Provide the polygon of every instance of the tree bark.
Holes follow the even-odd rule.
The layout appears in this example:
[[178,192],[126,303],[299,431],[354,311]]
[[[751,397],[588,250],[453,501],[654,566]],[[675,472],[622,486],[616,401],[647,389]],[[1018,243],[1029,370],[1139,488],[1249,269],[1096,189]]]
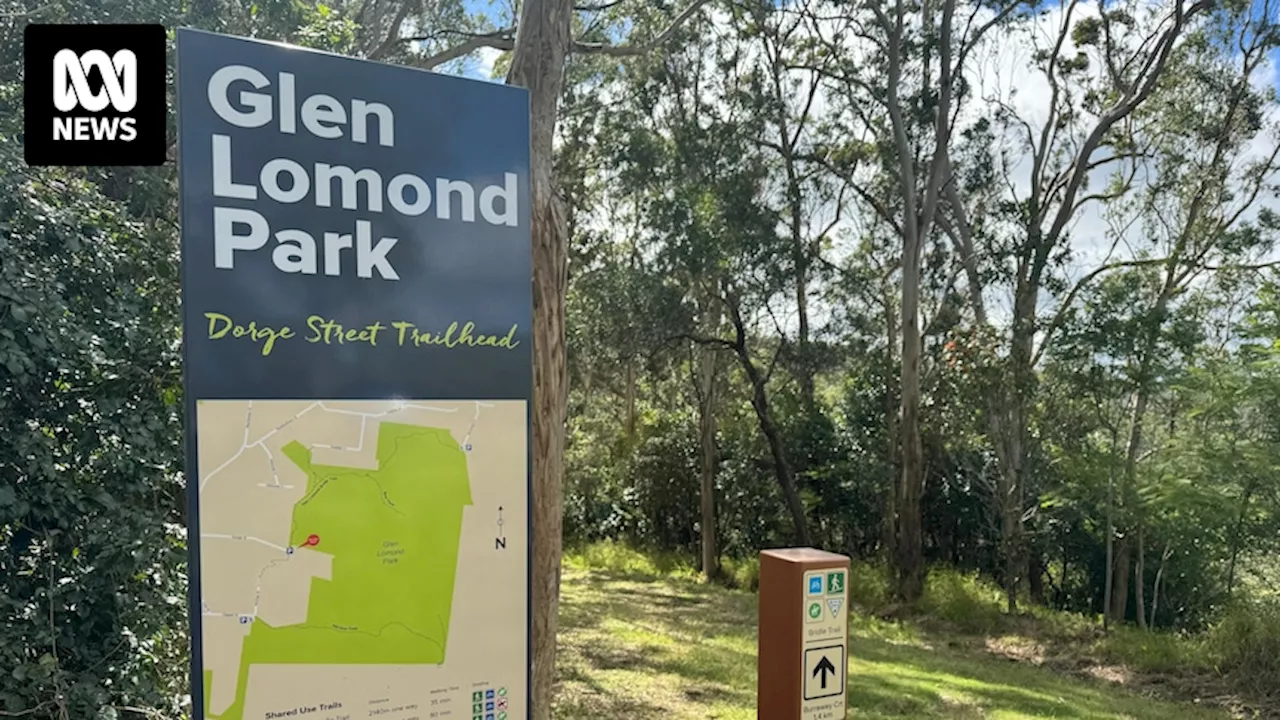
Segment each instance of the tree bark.
[[1126,534],[1121,537],[1116,549],[1116,555],[1115,578],[1113,584],[1113,594],[1111,600],[1111,618],[1123,624],[1127,617],[1127,609],[1131,568],[1132,544],[1131,536]]
[[1069,573],[1070,557],[1068,553],[1064,551],[1063,553],[1062,568],[1058,585],[1055,594],[1055,600],[1057,608],[1061,608],[1065,606],[1067,595],[1067,581]]
[[1145,544],[1144,529],[1140,523],[1138,528],[1135,573],[1136,613],[1140,629],[1147,629],[1145,597]]
[[1045,605],[1044,563],[1038,544],[1033,541],[1029,546],[1028,560],[1027,564],[1028,570],[1028,590],[1030,599],[1033,604]]
[[887,361],[885,366],[884,391],[886,426],[886,464],[887,470],[884,515],[882,525],[882,546],[885,559],[893,566],[896,550],[897,524],[897,495],[899,484],[898,470],[899,466],[899,434],[898,415],[899,407],[896,397],[897,378],[892,368],[895,355],[893,348],[898,341],[897,324],[892,293],[886,292],[885,303],[886,344]]
[[[714,346],[704,345],[700,349],[699,384],[699,427],[701,467],[701,550],[704,579],[708,582],[714,581],[719,575],[715,487],[717,464],[715,398],[718,353]],[[707,324],[713,329],[719,325],[718,313],[713,313],[715,321]]]
[[898,543],[896,561],[898,576],[898,594],[905,602],[914,602],[922,596],[924,576],[923,570],[922,503],[924,478],[923,453],[919,416],[921,399],[920,368],[922,346],[919,322],[919,285],[921,269],[921,243],[919,237],[912,234],[904,239],[903,267],[901,388],[902,472],[898,505]]
[[[1112,464],[1108,469],[1108,476],[1106,522],[1106,562],[1102,608],[1104,624],[1104,630],[1109,629],[1112,618],[1112,603],[1111,599],[1113,592],[1115,560],[1114,485],[1115,470]],[[1117,441],[1116,433],[1113,427],[1111,438],[1111,452],[1113,452]]]
[[[996,391],[1004,395],[998,406],[1003,412],[993,413],[996,429],[1002,431],[997,435],[996,454],[1000,462],[998,494],[1002,531],[1002,549],[1007,611],[1011,614],[1016,613],[1021,582],[1026,572],[1026,547],[1023,518],[1026,500],[1025,473],[1029,408],[1037,379],[1032,358],[1035,332],[1035,306],[1038,296],[1038,284],[1031,272],[1032,279],[1020,276],[1015,287],[1014,318],[1011,336],[1010,385]],[[1038,230],[1031,228],[1032,236],[1038,236]]]
[[[899,92],[905,70],[903,32],[907,11],[906,0],[900,0],[892,7],[895,17],[890,18],[878,3],[870,6],[886,39],[886,89],[884,104],[890,120],[897,163],[894,169],[902,196],[902,260],[901,311],[902,333],[900,430],[902,471],[898,499],[897,541],[894,562],[897,578],[896,593],[903,602],[913,603],[921,598],[924,583],[922,499],[925,479],[920,424],[920,368],[922,347],[919,316],[922,252],[935,220],[944,182],[944,171],[949,165],[947,154],[951,128],[951,103],[954,93],[951,34],[955,0],[943,0],[939,38],[940,68],[937,101],[933,119],[935,148],[929,165],[917,169],[915,148],[907,128],[912,121],[907,117]],[[932,23],[932,9],[925,7],[925,14]]]
[[1161,555],[1161,561],[1157,571],[1153,586],[1153,594],[1150,618],[1148,626],[1152,628],[1156,628],[1156,621],[1160,594],[1160,588],[1166,564],[1171,555],[1171,550],[1167,541],[1165,547]]
[[553,176],[553,139],[563,85],[565,61],[571,45],[572,0],[525,0],[521,9],[517,35],[507,82],[529,90],[531,133],[531,198],[533,269],[533,357],[534,375],[532,421],[533,490],[532,503],[532,668],[531,707],[535,720],[550,720],[552,709],[563,517],[563,473],[568,380],[566,358],[565,317],[568,230],[566,212],[556,193]]

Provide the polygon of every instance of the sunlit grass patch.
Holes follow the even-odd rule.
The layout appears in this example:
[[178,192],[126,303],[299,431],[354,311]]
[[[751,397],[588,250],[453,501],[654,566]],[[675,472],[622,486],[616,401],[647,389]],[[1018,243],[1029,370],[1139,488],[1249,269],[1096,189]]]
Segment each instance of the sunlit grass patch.
[[[588,558],[576,554],[566,565],[563,578],[558,691],[554,717],[564,720],[591,720],[615,717],[630,720],[755,719],[757,605],[754,593],[703,584],[689,571],[678,571],[676,577],[662,577],[655,566],[615,547]],[[854,614],[850,616],[849,717],[875,719],[904,718],[992,719],[1063,718],[1070,720],[1204,720],[1226,716],[1192,706],[1159,703],[1106,682],[1080,680],[1026,663],[1001,659],[962,637],[923,631],[912,623]],[[972,591],[963,579],[943,584],[951,601]],[[993,635],[992,640],[1019,649],[1028,642],[1018,636]]]

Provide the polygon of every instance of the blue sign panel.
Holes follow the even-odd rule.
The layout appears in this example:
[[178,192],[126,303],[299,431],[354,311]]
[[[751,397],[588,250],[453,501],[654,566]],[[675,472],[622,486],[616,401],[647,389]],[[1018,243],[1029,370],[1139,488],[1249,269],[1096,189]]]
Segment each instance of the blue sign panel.
[[181,199],[194,719],[236,720],[299,716],[424,716],[441,710],[468,717],[500,685],[512,718],[529,715],[529,403],[532,391],[528,96],[520,89],[199,31],[178,32],[178,126]]

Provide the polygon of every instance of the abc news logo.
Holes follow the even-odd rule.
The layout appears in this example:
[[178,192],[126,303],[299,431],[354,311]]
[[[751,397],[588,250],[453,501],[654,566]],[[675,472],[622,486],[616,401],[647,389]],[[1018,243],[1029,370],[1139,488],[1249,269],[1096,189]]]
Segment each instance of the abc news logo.
[[166,116],[166,32],[161,25],[28,25],[25,32],[25,67],[24,90],[26,161],[31,165],[160,165],[165,162],[167,147]]
[[[136,139],[136,119],[127,115],[137,106],[137,57],[131,50],[119,50],[112,57],[100,50],[92,50],[79,56],[72,50],[63,49],[54,56],[53,82],[54,104],[60,113],[72,113],[78,108],[97,114],[109,106],[121,115],[109,117],[80,115],[54,118],[54,140],[121,140],[127,142]],[[95,93],[89,83],[89,69],[97,69],[102,78],[102,89]]]

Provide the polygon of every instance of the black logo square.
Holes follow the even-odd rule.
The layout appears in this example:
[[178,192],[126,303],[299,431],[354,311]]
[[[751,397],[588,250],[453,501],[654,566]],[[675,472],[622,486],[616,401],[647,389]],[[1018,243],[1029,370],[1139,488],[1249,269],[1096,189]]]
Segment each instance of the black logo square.
[[145,166],[164,165],[167,150],[166,111],[166,30],[161,24],[48,25],[27,25],[24,40],[24,132],[25,158],[28,165],[91,166]]

